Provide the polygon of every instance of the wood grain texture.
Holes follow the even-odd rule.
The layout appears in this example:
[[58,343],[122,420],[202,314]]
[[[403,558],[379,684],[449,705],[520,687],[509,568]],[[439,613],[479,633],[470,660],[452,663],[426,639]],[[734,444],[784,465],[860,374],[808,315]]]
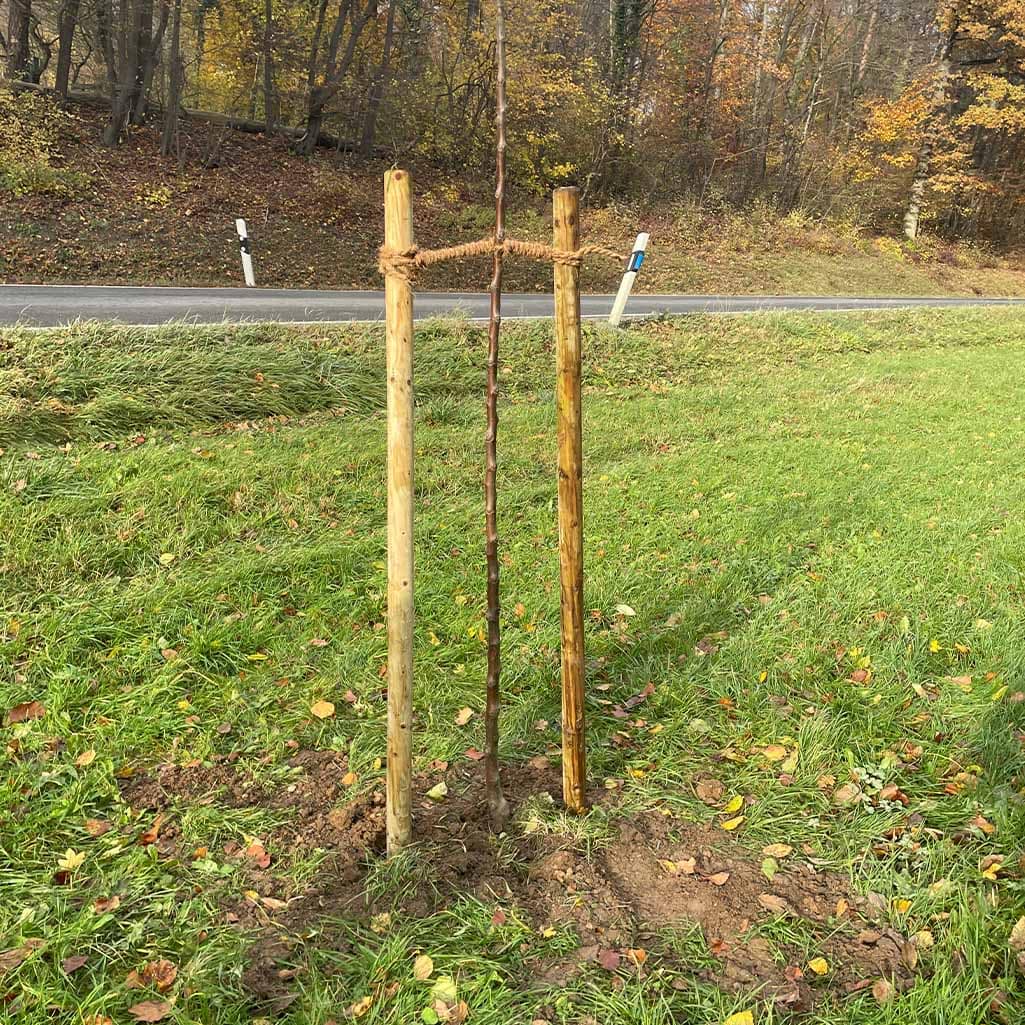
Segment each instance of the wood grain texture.
[[[579,813],[586,810],[586,778],[584,680],[583,547],[581,381],[581,340],[579,267],[557,263],[555,267],[555,322],[557,377],[559,544],[561,591],[563,790],[566,808]],[[554,248],[573,252],[579,246],[579,190],[567,187],[553,192]]]
[[[388,651],[387,804],[387,850],[391,856],[412,840],[411,775],[411,732],[412,728],[414,595],[413,518],[414,397],[413,386],[413,301],[410,281],[398,275],[388,275],[385,285],[387,393],[387,427]],[[397,250],[406,250],[413,245],[411,185],[407,171],[393,170],[385,174],[385,245]]]

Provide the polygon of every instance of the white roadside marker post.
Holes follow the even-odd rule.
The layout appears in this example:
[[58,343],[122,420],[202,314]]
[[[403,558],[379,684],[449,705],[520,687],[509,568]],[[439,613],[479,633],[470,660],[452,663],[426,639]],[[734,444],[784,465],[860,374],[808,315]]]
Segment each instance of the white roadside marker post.
[[611,327],[618,327],[621,320],[636,277],[643,261],[649,239],[649,233],[640,233],[637,238],[612,309],[608,322]]
[[241,257],[245,280],[245,284],[249,287],[256,287],[251,251],[250,241],[245,220],[239,217],[235,222],[240,245]]

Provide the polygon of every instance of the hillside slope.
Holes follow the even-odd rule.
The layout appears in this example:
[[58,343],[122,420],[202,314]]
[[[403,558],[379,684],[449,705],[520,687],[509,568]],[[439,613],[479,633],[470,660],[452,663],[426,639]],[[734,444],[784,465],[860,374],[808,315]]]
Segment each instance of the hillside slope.
[[[142,126],[119,149],[99,147],[100,117],[95,111],[78,108],[49,114],[48,174],[0,175],[0,282],[224,285],[242,283],[233,220],[242,215],[249,222],[259,285],[280,287],[379,288],[375,253],[382,234],[381,177],[388,164],[324,150],[307,159],[292,154],[285,142],[206,125],[191,125],[184,135],[183,160],[160,157],[158,129]],[[926,239],[912,247],[841,224],[815,221],[800,213],[781,217],[766,207],[713,212],[682,203],[657,207],[615,205],[585,210],[583,237],[627,250],[637,230],[652,233],[650,257],[637,289],[652,292],[732,293],[1025,295],[1025,263],[1019,255]],[[492,218],[489,182],[458,178],[438,168],[414,167],[417,240],[426,245],[451,244],[487,235]],[[509,214],[512,234],[545,241],[550,235],[549,212],[543,198],[514,193]],[[482,291],[487,285],[487,268],[481,264],[435,267],[420,279],[423,288]],[[550,269],[512,260],[506,283],[509,290],[549,289]],[[615,289],[620,268],[599,262],[587,268],[586,288],[603,291]]]

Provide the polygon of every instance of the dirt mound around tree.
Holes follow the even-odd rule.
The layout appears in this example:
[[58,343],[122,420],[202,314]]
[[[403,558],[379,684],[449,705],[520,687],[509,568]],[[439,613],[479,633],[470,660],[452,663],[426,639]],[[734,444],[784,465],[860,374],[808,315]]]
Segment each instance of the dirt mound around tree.
[[[183,844],[177,815],[197,803],[280,812],[280,824],[250,849],[227,843],[223,854],[237,861],[245,878],[244,896],[235,889],[216,894],[228,921],[257,935],[245,981],[256,999],[272,1007],[286,1007],[303,957],[298,934],[336,918],[368,919],[383,912],[421,918],[445,907],[458,897],[473,896],[500,909],[514,907],[539,929],[568,925],[579,935],[579,948],[560,964],[525,963],[525,978],[554,985],[583,970],[647,973],[657,963],[735,992],[753,992],[795,1011],[812,1007],[823,995],[859,992],[884,978],[898,990],[912,985],[917,956],[913,942],[885,923],[887,903],[880,895],[856,895],[842,876],[820,870],[797,853],[785,858],[769,880],[762,859],[717,829],[654,812],[618,819],[610,808],[608,833],[589,844],[589,855],[568,835],[553,831],[554,815],[540,821],[537,808],[552,807],[560,792],[559,770],[536,762],[507,766],[503,778],[515,819],[500,843],[490,830],[480,772],[441,764],[417,779],[414,806],[416,840],[422,847],[416,875],[397,897],[367,886],[372,863],[383,855],[385,836],[384,794],[377,788],[349,797],[346,757],[335,752],[303,752],[290,761],[296,780],[286,787],[262,787],[235,764],[169,766],[123,782],[123,797],[134,807],[162,815],[158,848],[164,857],[184,860],[194,856]],[[699,929],[708,955],[698,966],[674,952],[666,931]],[[314,851],[326,852],[311,880],[300,889],[285,871],[293,858]],[[439,799],[435,787],[444,780],[448,792]],[[597,803],[610,800],[605,792],[593,795]]]

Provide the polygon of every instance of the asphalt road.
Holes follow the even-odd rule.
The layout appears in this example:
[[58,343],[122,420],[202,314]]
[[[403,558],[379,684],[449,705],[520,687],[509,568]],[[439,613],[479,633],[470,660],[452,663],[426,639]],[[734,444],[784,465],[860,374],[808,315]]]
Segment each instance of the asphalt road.
[[[209,323],[248,321],[310,322],[377,321],[383,319],[383,292],[270,289],[82,286],[0,285],[0,325],[56,326],[80,319],[154,325],[174,321]],[[700,313],[735,313],[765,310],[865,310],[927,306],[1025,305],[1025,300],[952,298],[882,298],[743,296],[661,296],[636,294],[627,305],[627,316]],[[475,319],[485,319],[488,314],[488,296],[480,293],[417,293],[414,306],[417,319],[461,312]],[[547,317],[552,315],[552,296],[541,294],[507,294],[502,298],[505,318]],[[607,318],[614,297],[599,294],[582,298],[582,315],[587,318]]]

